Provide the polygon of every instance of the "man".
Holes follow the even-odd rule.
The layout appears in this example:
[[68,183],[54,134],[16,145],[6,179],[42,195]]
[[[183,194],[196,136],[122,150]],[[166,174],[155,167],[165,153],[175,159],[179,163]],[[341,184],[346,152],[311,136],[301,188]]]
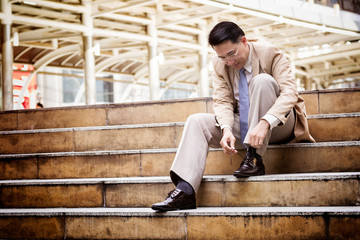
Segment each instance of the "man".
[[196,202],[195,195],[200,185],[203,175],[209,147],[221,147],[226,154],[237,154],[237,149],[247,147],[247,153],[239,168],[234,173],[234,177],[246,177],[266,174],[262,158],[269,143],[278,143],[310,141],[315,142],[309,132],[305,111],[304,100],[298,96],[295,80],[290,64],[281,50],[274,46],[264,42],[247,40],[241,28],[235,23],[225,21],[217,24],[211,31],[209,35],[209,42],[218,56],[213,60],[214,70],[213,88],[214,114],[201,113],[192,115],[187,119],[177,153],[170,171],[170,177],[177,188],[170,192],[165,201],[153,205],[152,209],[159,211],[167,211],[196,208]]

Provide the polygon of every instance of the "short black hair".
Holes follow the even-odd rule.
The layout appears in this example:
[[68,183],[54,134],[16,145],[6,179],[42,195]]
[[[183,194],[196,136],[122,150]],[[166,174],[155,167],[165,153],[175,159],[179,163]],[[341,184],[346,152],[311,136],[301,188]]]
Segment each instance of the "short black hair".
[[215,46],[229,40],[233,43],[235,43],[239,42],[241,37],[245,35],[244,31],[236,24],[232,22],[226,21],[224,21],[219,23],[213,28],[209,34],[208,41],[211,46]]

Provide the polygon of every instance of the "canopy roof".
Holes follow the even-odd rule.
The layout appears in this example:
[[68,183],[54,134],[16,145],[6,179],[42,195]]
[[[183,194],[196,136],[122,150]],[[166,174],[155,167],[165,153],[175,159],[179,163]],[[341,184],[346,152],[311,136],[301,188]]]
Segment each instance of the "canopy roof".
[[[215,24],[223,20],[229,20],[238,23],[244,30],[248,39],[259,38],[273,43],[285,51],[294,65],[297,78],[309,82],[316,82],[318,86],[326,87],[340,81],[358,81],[360,77],[360,15],[321,5],[295,0],[278,1],[272,0],[244,0],[240,1],[222,0],[186,0],[182,1],[170,0],[94,0],[90,1],[70,0],[53,1],[49,0],[12,1],[10,15],[3,11],[0,15],[2,21],[11,21],[14,39],[14,63],[34,64],[35,69],[41,70],[43,66],[83,69],[82,35],[94,35],[96,73],[120,73],[129,76],[129,81],[148,83],[148,45],[152,43],[152,37],[148,26],[154,24],[156,28],[158,51],[161,61],[159,67],[160,78],[167,87],[177,82],[197,85],[200,77],[199,64],[199,51],[205,47],[209,53],[208,62],[214,53],[203,39]],[[83,16],[89,16],[88,20]]]

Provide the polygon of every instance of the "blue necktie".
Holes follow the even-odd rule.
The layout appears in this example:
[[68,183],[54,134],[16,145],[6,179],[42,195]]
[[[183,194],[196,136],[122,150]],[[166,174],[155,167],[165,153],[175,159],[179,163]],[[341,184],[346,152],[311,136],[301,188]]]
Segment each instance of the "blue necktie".
[[240,127],[241,141],[244,146],[246,147],[244,143],[243,143],[248,130],[248,119],[249,105],[249,101],[248,86],[244,68],[243,67],[240,71],[239,92],[239,107]]

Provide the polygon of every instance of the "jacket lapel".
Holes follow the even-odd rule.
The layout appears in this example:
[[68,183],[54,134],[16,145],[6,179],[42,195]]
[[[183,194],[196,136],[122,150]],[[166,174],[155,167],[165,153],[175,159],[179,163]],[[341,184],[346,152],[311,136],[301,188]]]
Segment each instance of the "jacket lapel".
[[249,42],[248,42],[251,49],[251,62],[253,74],[253,78],[254,77],[260,73],[260,65],[259,67],[260,62],[253,45],[253,43]]
[[[226,83],[229,87],[230,88],[232,93],[233,93],[233,84],[232,79],[234,79],[234,69],[231,67],[226,66],[224,63],[217,62],[216,67],[220,67],[219,68],[218,72],[219,70],[220,75],[222,75]],[[217,65],[218,64],[220,65]]]

